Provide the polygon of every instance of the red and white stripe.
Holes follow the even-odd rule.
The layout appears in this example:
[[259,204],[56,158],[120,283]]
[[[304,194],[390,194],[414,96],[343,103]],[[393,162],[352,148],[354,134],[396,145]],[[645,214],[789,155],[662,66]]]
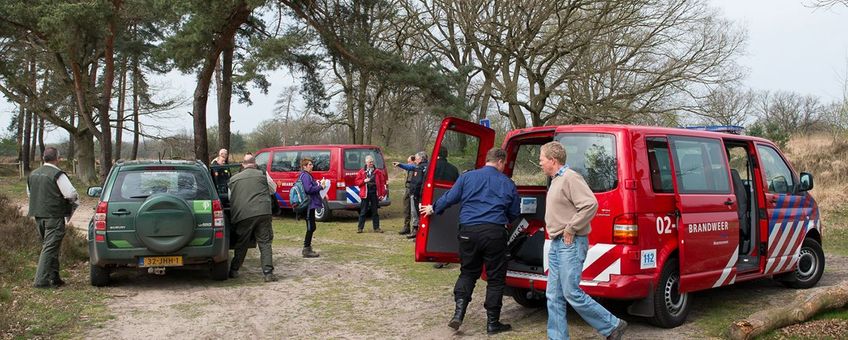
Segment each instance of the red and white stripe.
[[584,277],[588,275],[591,279],[585,280],[581,280],[580,285],[593,286],[603,282],[609,282],[611,275],[621,275],[621,260],[614,251],[616,244],[599,244],[592,245],[589,249],[582,269]]
[[[769,258],[765,268],[764,273],[769,274],[783,271],[791,261],[790,254],[794,254],[803,240],[805,227],[800,221],[802,216],[808,216],[804,213],[808,196],[798,201],[796,205],[787,209],[769,237]],[[788,217],[795,217],[794,221],[786,219]],[[775,239],[779,240],[775,243]]]
[[725,267],[723,270],[721,275],[718,280],[714,283],[713,288],[721,286],[733,284],[735,282],[736,274],[736,265],[738,258],[738,253],[739,249],[738,244],[737,246]]

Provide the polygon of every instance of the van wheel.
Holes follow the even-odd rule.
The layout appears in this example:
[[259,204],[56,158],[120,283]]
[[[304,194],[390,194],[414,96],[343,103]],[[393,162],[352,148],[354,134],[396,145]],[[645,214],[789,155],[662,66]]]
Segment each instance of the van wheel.
[[816,285],[820,279],[823,273],[825,264],[825,259],[821,245],[815,239],[809,238],[805,238],[798,255],[799,259],[795,270],[789,273],[779,276],[779,278],[784,285],[791,288],[802,289],[810,288]]
[[533,293],[528,298],[529,289],[513,288],[512,296],[516,303],[524,307],[529,308],[541,308],[546,307],[547,300],[543,294]]
[[690,302],[688,293],[681,293],[679,290],[680,277],[679,270],[679,260],[675,258],[670,258],[665,264],[661,273],[660,281],[655,289],[654,296],[654,308],[655,312],[651,322],[659,327],[668,328],[673,328],[681,325],[685,321],[690,309]]
[[332,217],[332,211],[329,209],[328,204],[326,200],[321,201],[323,204],[321,208],[315,209],[315,215],[316,221],[325,222],[329,221]]
[[90,283],[92,286],[101,287],[108,285],[110,279],[110,275],[111,269],[102,267],[96,265],[90,264]]
[[218,281],[222,281],[227,280],[229,272],[229,261],[224,261],[220,262],[211,264],[210,274],[212,279]]

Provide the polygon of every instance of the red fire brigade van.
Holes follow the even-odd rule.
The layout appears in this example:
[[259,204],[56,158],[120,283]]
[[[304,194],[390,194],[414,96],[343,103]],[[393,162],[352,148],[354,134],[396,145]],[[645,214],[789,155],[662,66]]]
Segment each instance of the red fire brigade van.
[[[291,209],[289,202],[289,193],[296,180],[301,168],[300,161],[304,158],[311,158],[314,164],[312,174],[315,179],[325,183],[323,208],[316,210],[316,220],[325,221],[331,218],[333,210],[358,210],[360,205],[359,187],[353,184],[357,173],[364,165],[365,157],[371,155],[374,159],[375,166],[385,172],[386,168],[380,147],[367,145],[339,144],[337,145],[316,145],[282,146],[267,148],[257,151],[255,157],[258,167],[265,170],[277,184],[276,201],[278,209]],[[380,202],[380,206],[390,205],[390,200],[388,196]]]
[[[589,238],[590,246],[583,268],[581,287],[594,297],[634,301],[627,310],[632,314],[649,318],[658,326],[671,328],[683,324],[690,308],[689,293],[763,277],[772,277],[793,288],[810,288],[819,281],[825,266],[818,208],[809,191],[813,186],[813,176],[808,173],[797,173],[773,143],[756,137],[684,129],[617,125],[538,126],[509,132],[502,144],[508,155],[505,174],[515,180],[521,200],[521,216],[509,226],[509,256],[507,285],[516,301],[523,306],[544,306],[549,240],[544,229],[544,211],[548,179],[538,167],[540,146],[551,141],[561,141],[567,152],[567,164],[584,177],[596,196],[599,205]],[[433,169],[451,163],[462,171],[478,168],[485,164],[485,152],[494,145],[495,131],[454,117],[442,122],[433,150],[443,147],[452,151],[448,158],[429,163]],[[441,215],[422,217],[415,254],[416,261],[458,262],[457,225],[459,206],[454,206]],[[451,187],[452,182],[435,178],[431,169],[424,187],[422,204],[432,204]]]

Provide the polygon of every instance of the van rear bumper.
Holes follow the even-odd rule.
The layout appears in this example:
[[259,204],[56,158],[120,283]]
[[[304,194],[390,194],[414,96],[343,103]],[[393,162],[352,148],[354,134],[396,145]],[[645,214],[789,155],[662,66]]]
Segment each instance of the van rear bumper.
[[[627,300],[639,299],[647,297],[653,285],[653,275],[611,275],[610,280],[605,282],[581,281],[580,286],[586,293],[594,297]],[[539,292],[545,292],[547,285],[547,277],[544,275],[513,271],[508,271],[506,281],[506,285],[510,287],[528,289]]]

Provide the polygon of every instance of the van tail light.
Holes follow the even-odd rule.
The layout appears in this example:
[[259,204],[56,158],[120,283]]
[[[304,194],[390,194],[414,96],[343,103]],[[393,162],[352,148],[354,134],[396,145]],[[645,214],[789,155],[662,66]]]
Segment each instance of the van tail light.
[[[224,212],[220,200],[212,200],[212,211],[213,219],[212,228],[224,228]],[[215,234],[216,238],[223,238],[223,232],[218,230]],[[220,232],[220,237],[218,236]]]
[[613,243],[634,245],[638,243],[638,231],[637,216],[634,214],[624,214],[615,218],[613,224]]
[[95,242],[105,242],[105,237],[107,220],[108,202],[102,201],[98,203],[94,217]]

